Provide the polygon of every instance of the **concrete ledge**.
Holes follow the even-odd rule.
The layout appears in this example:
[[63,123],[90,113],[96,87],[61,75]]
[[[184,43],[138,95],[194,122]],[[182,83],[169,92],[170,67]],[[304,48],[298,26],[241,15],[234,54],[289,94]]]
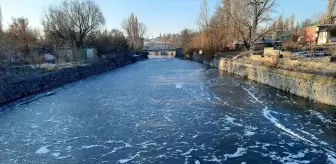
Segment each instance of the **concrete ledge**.
[[263,66],[259,66],[250,64],[243,63],[239,63],[229,59],[222,58],[216,59],[209,63],[210,65],[218,68],[227,72],[235,74],[243,77],[249,79],[271,86],[286,92],[320,102],[326,104],[336,106],[336,80],[334,77],[304,73],[296,72],[280,69],[276,69]]

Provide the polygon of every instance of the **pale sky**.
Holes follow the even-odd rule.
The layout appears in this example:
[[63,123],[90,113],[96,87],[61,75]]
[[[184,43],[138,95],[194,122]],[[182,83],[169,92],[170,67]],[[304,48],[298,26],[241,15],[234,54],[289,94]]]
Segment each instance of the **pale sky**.
[[[139,19],[147,25],[148,28],[147,37],[157,36],[161,33],[178,33],[185,28],[197,29],[196,21],[199,12],[202,0],[94,0],[100,7],[106,20],[106,24],[105,27],[109,29],[116,28],[121,30],[121,22],[133,12],[137,15]],[[6,28],[12,17],[19,17],[23,16],[29,19],[31,26],[42,29],[40,21],[44,10],[51,5],[60,4],[62,0],[0,0],[0,4],[2,8],[3,20],[4,27]],[[282,14],[287,17],[294,12],[298,21],[301,21],[307,18],[311,18],[316,13],[321,13],[326,10],[327,0],[277,0],[276,12],[272,14],[275,16]],[[216,6],[221,0],[209,0],[209,7],[211,12],[214,12]]]

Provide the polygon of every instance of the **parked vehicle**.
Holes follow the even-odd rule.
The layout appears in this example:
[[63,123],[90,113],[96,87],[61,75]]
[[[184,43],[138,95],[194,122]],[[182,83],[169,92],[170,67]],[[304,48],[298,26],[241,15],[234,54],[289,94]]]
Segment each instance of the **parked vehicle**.
[[322,57],[320,56],[325,56],[325,55],[324,51],[316,51],[315,54],[315,56]]
[[314,56],[308,51],[303,51],[296,53],[300,55],[300,56],[309,57]]

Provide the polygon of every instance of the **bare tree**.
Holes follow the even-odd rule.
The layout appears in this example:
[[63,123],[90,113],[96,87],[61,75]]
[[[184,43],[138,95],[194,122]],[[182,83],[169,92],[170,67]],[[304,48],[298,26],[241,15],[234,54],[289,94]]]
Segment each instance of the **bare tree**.
[[272,20],[269,15],[269,14],[273,9],[275,5],[275,0],[234,0],[232,4],[233,10],[225,12],[230,15],[233,26],[237,29],[241,39],[243,40],[246,48],[249,49],[254,50],[253,46],[255,41],[256,41],[274,29],[274,26],[266,26],[262,31],[258,33],[259,29],[258,28],[261,24],[266,25]]
[[281,14],[278,18],[277,23],[277,28],[278,28],[281,29],[279,28],[283,29],[284,28],[284,24],[283,17]]
[[[226,20],[230,17],[227,17],[222,7],[218,5],[217,9],[211,19],[210,24],[211,41],[217,49],[224,49],[228,42],[229,38],[229,37],[233,37],[231,28],[232,29],[229,25],[229,20]],[[231,41],[233,41],[232,38]]]
[[200,32],[201,46],[202,44],[201,48],[209,48],[213,46],[212,40],[210,38],[210,22],[211,18],[209,14],[208,0],[203,0],[203,2],[200,9],[200,13],[198,18],[197,21],[199,28]]
[[90,0],[82,0],[84,1],[76,0],[66,0],[58,6],[50,7],[48,11],[47,11],[42,19],[42,26],[43,24],[45,34],[67,41],[70,45],[75,46],[79,48],[83,45],[85,38],[91,33],[96,30],[106,22],[101,11],[98,5],[94,1]]
[[289,29],[290,23],[290,19],[288,18],[286,18],[284,24],[284,29],[287,30]]
[[310,19],[308,18],[304,20],[301,24],[301,28],[305,28],[310,26],[313,25],[313,21]]
[[20,50],[23,50],[25,54],[28,54],[29,53],[29,49],[28,48],[29,44],[37,43],[38,39],[38,31],[36,31],[30,28],[28,19],[23,17],[18,17],[20,18],[12,18],[12,22],[8,31],[8,33],[9,37],[10,37],[16,41],[17,48]]
[[201,31],[203,31],[207,32],[209,28],[210,20],[208,4],[208,0],[203,0],[203,2],[200,9],[201,9],[200,14],[197,21],[199,27]]
[[162,35],[161,39],[164,43],[164,45],[165,49],[169,48],[169,41],[171,38],[171,34],[163,34],[163,37]]
[[327,18],[329,22],[327,23],[332,23],[333,25],[335,17],[334,14],[335,14],[335,10],[336,0],[328,0],[328,7],[327,14]]
[[183,29],[185,30],[182,30],[180,35],[181,45],[183,49],[185,55],[187,53],[189,48],[190,48],[190,44],[192,40],[192,31],[188,29]]
[[3,32],[3,23],[2,10],[1,5],[0,7],[0,33]]
[[95,46],[100,54],[110,54],[114,53],[119,52],[128,48],[128,45],[126,37],[124,36],[122,32],[116,29],[111,29],[113,30],[109,31],[106,29],[102,31],[100,31],[100,30],[90,34],[87,38],[85,44],[89,46]]
[[293,33],[295,26],[295,14],[293,13],[290,19],[290,28],[292,31]]
[[134,50],[141,50],[143,47],[142,40],[147,30],[147,28],[144,23],[140,22],[139,21],[137,17],[136,17],[133,12],[129,17],[130,18],[125,19],[122,24],[122,28],[123,28],[127,35],[131,45]]

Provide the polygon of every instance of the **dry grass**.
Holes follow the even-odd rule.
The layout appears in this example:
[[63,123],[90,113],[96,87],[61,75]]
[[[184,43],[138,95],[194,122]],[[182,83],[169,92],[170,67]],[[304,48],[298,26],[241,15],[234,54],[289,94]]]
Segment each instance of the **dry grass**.
[[330,57],[303,57],[295,55],[288,55],[283,57],[285,58],[279,58],[279,55],[270,55],[263,57],[265,58],[257,56],[252,58],[253,57],[248,57],[249,52],[245,52],[241,53],[225,53],[220,55],[238,62],[250,63],[254,63],[254,65],[258,65],[265,66],[272,68],[279,68],[279,70],[284,70],[296,72],[306,73],[314,75],[324,75],[334,77],[336,77],[336,63],[331,63],[330,61]]

